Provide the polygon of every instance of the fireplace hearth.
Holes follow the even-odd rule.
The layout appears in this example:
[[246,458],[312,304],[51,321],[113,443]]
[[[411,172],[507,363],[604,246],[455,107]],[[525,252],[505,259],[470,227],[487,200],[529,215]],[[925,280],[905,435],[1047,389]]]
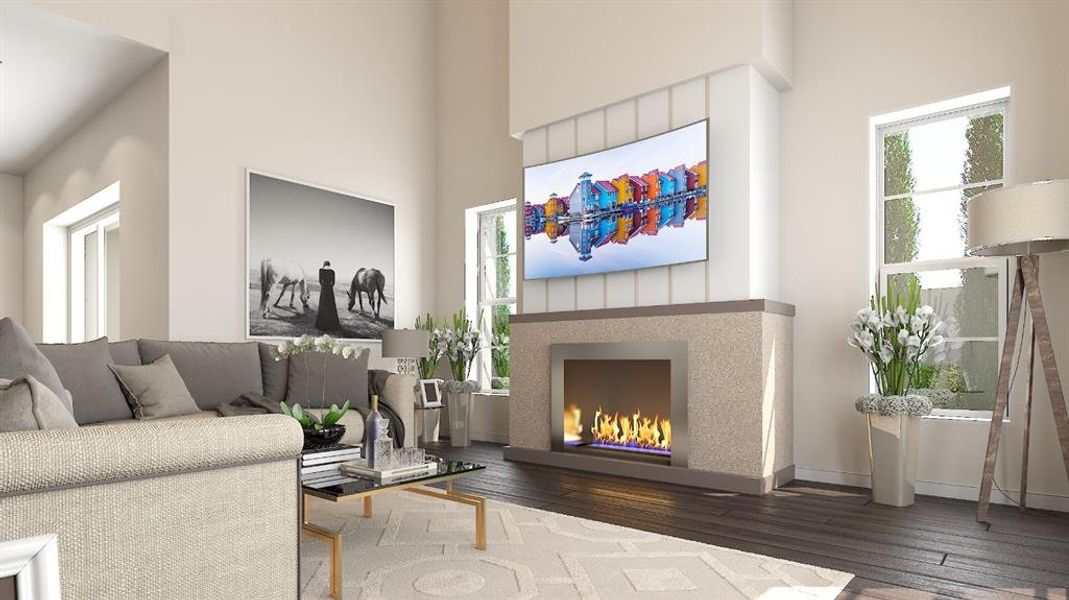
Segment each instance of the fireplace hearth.
[[554,433],[553,446],[557,451],[586,453],[612,458],[678,466],[686,466],[686,342],[651,342],[647,343],[563,344],[552,347]]

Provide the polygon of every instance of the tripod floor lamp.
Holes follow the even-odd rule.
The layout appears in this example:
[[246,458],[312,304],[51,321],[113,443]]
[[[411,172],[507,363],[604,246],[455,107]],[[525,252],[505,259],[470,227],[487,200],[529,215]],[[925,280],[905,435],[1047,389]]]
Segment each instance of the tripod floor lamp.
[[997,380],[995,401],[983,469],[976,520],[987,523],[994,477],[994,471],[1010,389],[1012,364],[1022,312],[1027,310],[1032,319],[1024,427],[1022,476],[1020,498],[1022,509],[1026,503],[1030,427],[1032,418],[1033,372],[1037,347],[1052,408],[1054,420],[1066,473],[1069,477],[1069,418],[1039,283],[1039,254],[1069,250],[1069,180],[1053,180],[992,190],[972,198],[967,205],[969,254],[977,256],[1016,256],[1017,264]]

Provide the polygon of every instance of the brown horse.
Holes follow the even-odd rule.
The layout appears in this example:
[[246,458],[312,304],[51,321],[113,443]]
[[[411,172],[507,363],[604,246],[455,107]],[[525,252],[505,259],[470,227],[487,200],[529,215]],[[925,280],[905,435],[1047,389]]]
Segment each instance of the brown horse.
[[380,319],[380,311],[382,303],[386,302],[384,294],[385,276],[376,268],[360,268],[353,277],[350,288],[347,293],[349,299],[348,309],[351,313],[357,301],[360,305],[360,312],[364,314],[363,294],[368,294],[369,308],[374,311],[375,319]]

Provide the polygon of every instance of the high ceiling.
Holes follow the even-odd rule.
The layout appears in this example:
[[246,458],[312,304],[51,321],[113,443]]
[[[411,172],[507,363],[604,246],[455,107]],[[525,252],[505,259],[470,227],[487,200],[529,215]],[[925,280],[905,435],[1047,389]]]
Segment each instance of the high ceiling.
[[3,0],[0,4],[0,146],[0,172],[18,175],[24,174],[58,144],[69,136],[164,56],[164,52],[114,35],[18,0]]

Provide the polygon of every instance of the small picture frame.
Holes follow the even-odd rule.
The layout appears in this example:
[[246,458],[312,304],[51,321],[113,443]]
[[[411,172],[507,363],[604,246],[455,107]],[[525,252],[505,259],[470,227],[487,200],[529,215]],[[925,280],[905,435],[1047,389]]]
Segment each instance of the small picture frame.
[[50,534],[31,538],[0,543],[0,578],[15,578],[16,600],[60,600],[60,587],[57,536]]
[[421,408],[436,408],[442,406],[440,386],[442,380],[438,379],[421,379],[419,382],[419,396]]

